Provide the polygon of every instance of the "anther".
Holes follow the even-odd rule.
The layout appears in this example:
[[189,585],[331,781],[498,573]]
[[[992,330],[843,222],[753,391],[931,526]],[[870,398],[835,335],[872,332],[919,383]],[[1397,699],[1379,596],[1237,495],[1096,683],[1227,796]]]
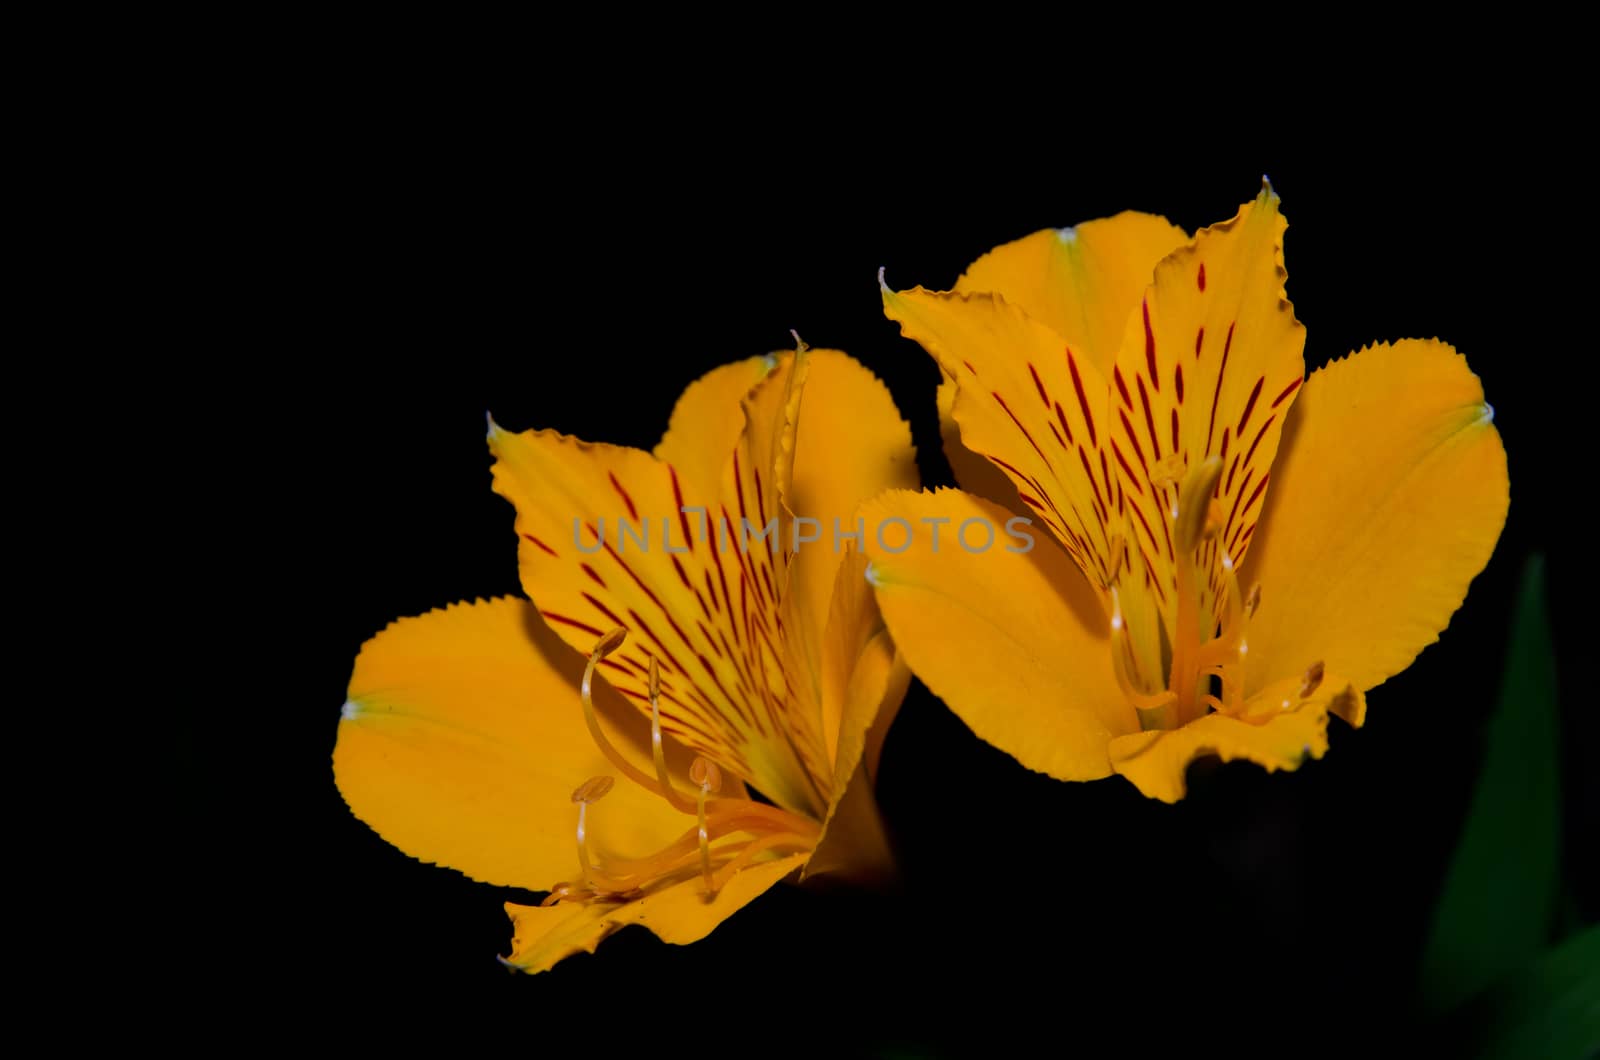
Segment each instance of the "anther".
[[1244,610],[1246,618],[1252,618],[1260,604],[1262,593],[1260,582],[1253,585],[1244,603]]
[[573,792],[572,802],[582,805],[591,804],[598,801],[608,793],[614,785],[614,777],[607,775],[600,775],[588,779]]
[[720,768],[713,762],[703,757],[696,757],[689,768],[689,778],[693,784],[711,794],[720,792],[722,784],[722,774]]
[[626,628],[616,627],[606,634],[598,641],[593,651],[601,658],[608,656],[625,641],[627,634]]
[[1320,685],[1324,677],[1325,670],[1323,661],[1316,661],[1305,671],[1299,691],[1299,695],[1301,699],[1309,698]]
[[1220,456],[1212,456],[1191,472],[1181,487],[1174,530],[1175,542],[1181,551],[1190,552],[1200,543],[1210,507],[1210,496],[1221,473],[1222,463]]

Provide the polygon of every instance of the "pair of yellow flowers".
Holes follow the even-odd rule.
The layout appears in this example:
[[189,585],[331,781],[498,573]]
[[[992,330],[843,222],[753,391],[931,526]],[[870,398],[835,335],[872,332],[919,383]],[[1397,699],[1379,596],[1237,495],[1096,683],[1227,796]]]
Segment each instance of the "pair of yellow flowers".
[[886,313],[936,358],[946,378],[938,399],[946,450],[964,490],[921,492],[909,430],[883,384],[843,352],[804,348],[720,367],[685,390],[654,453],[489,425],[495,489],[515,505],[521,581],[530,598],[463,604],[391,625],[360,652],[333,754],[336,780],[351,809],[399,849],[490,883],[551,892],[539,907],[507,905],[516,930],[509,966],[537,972],[635,922],[670,942],[691,943],[779,880],[825,875],[868,884],[892,871],[872,788],[883,739],[914,673],[981,737],[1028,767],[1067,781],[1122,775],[1154,799],[1181,799],[1187,763],[1206,753],[1287,770],[1326,751],[1328,713],[1361,726],[1367,690],[1406,667],[1441,631],[1491,554],[1509,507],[1506,458],[1479,383],[1459,354],[1437,340],[1371,346],[1304,378],[1302,329],[1285,297],[1280,204],[1268,186],[1232,220],[1189,236],[1159,217],[1133,213],[1027,236],[979,258],[949,292],[882,290]]

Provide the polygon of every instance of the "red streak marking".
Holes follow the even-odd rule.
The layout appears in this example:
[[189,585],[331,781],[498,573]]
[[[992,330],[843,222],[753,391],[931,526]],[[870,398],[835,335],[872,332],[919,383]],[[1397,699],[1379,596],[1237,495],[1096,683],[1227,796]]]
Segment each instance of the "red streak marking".
[[595,582],[603,589],[607,588],[606,584],[602,577],[591,567],[586,563],[580,563],[581,569]]
[[[737,498],[741,519],[747,521],[747,512],[742,485],[743,485],[739,453],[737,448],[733,454],[734,476]],[[743,522],[738,525],[742,528]]]
[[1244,462],[1248,464],[1267,430],[1275,420],[1275,413],[1262,426],[1255,437],[1244,458]]
[[704,569],[703,574],[708,594],[711,600],[713,610],[720,614],[721,610],[721,605],[716,590],[715,585],[711,578],[711,574],[709,569]]
[[1054,437],[1060,447],[1064,450],[1068,449],[1067,443],[1064,439],[1060,430],[1053,421],[1047,421]]
[[1148,479],[1148,465],[1145,458],[1130,421],[1125,412],[1119,412],[1120,417],[1128,438],[1132,444],[1145,475]]
[[1197,280],[1198,284],[1198,289],[1203,293],[1206,288],[1206,273],[1204,263],[1199,263]]
[[1244,495],[1244,490],[1248,487],[1253,475],[1253,469],[1248,469],[1241,485],[1240,491],[1236,494],[1234,503],[1224,526],[1230,531],[1234,524],[1234,518],[1238,511],[1240,502]]
[[1142,496],[1144,491],[1142,486],[1119,448],[1113,440],[1112,446],[1113,452],[1126,477],[1127,482],[1133,485],[1138,494]]
[[964,365],[975,377],[977,374],[975,367],[968,361],[963,360]]
[[[1140,505],[1135,504],[1130,507],[1143,527],[1149,539],[1151,549],[1159,551],[1159,547],[1155,539],[1145,516]],[[1146,554],[1145,558],[1147,567],[1153,567]],[[1143,550],[1141,546],[1141,554],[1143,554]]]
[[1138,386],[1145,419],[1149,436],[1152,443],[1153,453],[1153,459],[1160,460],[1162,454],[1154,425],[1152,412],[1143,377],[1137,377],[1136,382]]
[[524,533],[522,536],[529,541],[552,557],[559,558],[557,553],[549,546],[533,535]]
[[1091,446],[1097,446],[1097,433],[1095,423],[1088,404],[1084,388],[1071,349],[1066,350],[1069,368],[1077,395],[1090,435]]
[[1044,505],[1037,499],[1026,493],[1019,490],[1018,493],[1020,499],[1026,504],[1043,514],[1044,510]]
[[1230,323],[1214,391],[1207,440],[1205,450],[1209,454],[1214,427],[1218,402],[1234,331],[1236,321]]
[[676,555],[672,555],[672,563],[674,568],[684,586],[692,592],[694,591],[694,587],[681,563],[678,559]]
[[1093,473],[1084,449],[1080,444],[1077,448],[1077,453],[1086,475],[1091,485],[1094,498],[1097,502],[1101,501],[1100,490],[1100,485]]
[[638,522],[638,515],[636,507],[631,497],[618,480],[614,473],[608,471],[608,477],[612,486],[625,502],[630,517],[633,521]]
[[632,579],[651,600],[664,615],[667,611],[656,594],[613,549],[607,542],[604,547],[614,560]]
[[[686,545],[692,554],[694,547],[694,539],[684,507],[682,492],[675,468],[669,465],[669,469],[674,497],[679,513],[680,522]],[[704,515],[703,519],[708,519],[709,515]]]
[[1226,460],[1231,436],[1231,427],[1225,427],[1222,443],[1219,455],[1224,460]]
[[1102,448],[1099,452],[1099,458],[1102,471],[1102,476],[1105,486],[1105,495],[1109,501],[1113,491],[1112,478],[1109,472],[1109,465],[1104,451]]
[[1270,472],[1263,476],[1252,493],[1248,501],[1244,503],[1243,512],[1248,513],[1255,501],[1260,497],[1266,486],[1270,477]]
[[1177,409],[1173,408],[1170,412],[1170,421],[1172,449],[1176,453],[1179,446],[1180,423]]
[[1119,367],[1114,366],[1114,380],[1123,402],[1131,408],[1131,396],[1127,388]]
[[1030,361],[1028,364],[1028,368],[1035,384],[1038,393],[1042,403],[1049,409],[1051,402],[1044,385],[1036,368]]
[[1289,384],[1271,403],[1271,408],[1276,408],[1300,386],[1303,380],[1298,378]]
[[764,530],[768,523],[764,506],[764,488],[759,468],[752,468],[758,509],[758,516],[760,520],[760,525]]
[[626,627],[627,623],[620,618],[601,601],[587,592],[580,594],[595,608],[599,611],[616,626]]
[[1250,394],[1236,429],[1236,434],[1242,435],[1243,429],[1251,414],[1264,382],[1264,378],[1259,378]]
[[1053,473],[1053,468],[1043,451],[1032,437],[1030,432],[1023,426],[1018,418],[1012,411],[998,392],[991,392],[993,397],[1006,412],[1018,429]]
[[1142,303],[1143,322],[1145,337],[1145,349],[1148,373],[1153,387],[1159,394],[1159,379],[1156,360],[1155,344],[1149,316],[1147,298]]
[[540,613],[548,621],[552,621],[572,627],[597,637],[602,636],[603,631],[580,621],[558,613],[541,609]]
[[1162,527],[1167,551],[1168,555],[1175,560],[1175,552],[1173,546],[1167,519],[1162,517],[1159,522]]
[[644,633],[662,654],[665,659],[681,674],[686,678],[690,677],[687,671],[664,645],[651,628],[635,610],[629,609],[628,614],[640,631]]
[[1231,486],[1235,472],[1239,466],[1240,460],[1239,455],[1236,453],[1234,459],[1230,467],[1223,490],[1224,493],[1231,491]]
[[1062,430],[1065,434],[1066,439],[1069,444],[1073,442],[1073,438],[1071,430],[1063,409],[1059,402],[1054,402],[1054,411]]
[[1195,346],[1195,356],[1197,360],[1200,357],[1204,336],[1204,328],[1202,325],[1197,331]]

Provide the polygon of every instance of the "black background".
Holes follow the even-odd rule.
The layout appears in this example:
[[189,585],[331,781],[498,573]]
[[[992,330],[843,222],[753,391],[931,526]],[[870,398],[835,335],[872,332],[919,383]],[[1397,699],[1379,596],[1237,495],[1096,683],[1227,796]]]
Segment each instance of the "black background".
[[[1443,130],[1422,122],[1385,144],[1352,141],[1343,120],[1293,135],[1293,150],[1220,126],[1095,130],[862,99],[847,134],[800,95],[756,116],[739,113],[736,91],[611,111],[544,98],[526,109],[473,92],[363,90],[358,84],[238,160],[254,191],[229,207],[248,267],[249,310],[220,305],[218,343],[261,365],[233,395],[262,458],[256,478],[219,487],[249,500],[251,519],[226,531],[224,550],[254,588],[222,665],[266,700],[222,730],[203,719],[186,736],[187,779],[218,798],[180,799],[197,836],[185,893],[208,908],[198,944],[227,961],[188,965],[220,992],[286,1007],[319,1000],[361,1026],[447,1020],[600,1046],[633,1041],[720,1052],[905,1048],[961,1053],[985,1044],[1109,1042],[1131,1050],[1193,1035],[1246,1051],[1338,1048],[1408,1024],[1415,962],[1481,756],[1481,725],[1495,699],[1515,584],[1529,552],[1546,550],[1563,662],[1566,836],[1571,886],[1596,891],[1593,848],[1580,849],[1596,794],[1578,750],[1598,734],[1571,694],[1576,571],[1567,544],[1572,467],[1557,410],[1576,340],[1552,248],[1566,240],[1563,206],[1526,203],[1541,182],[1538,138],[1506,127]],[[511,506],[490,492],[484,411],[509,428],[552,427],[589,439],[652,447],[681,388],[714,365],[790,345],[788,333],[850,352],[883,377],[913,427],[925,486],[952,482],[937,440],[933,361],[883,317],[874,274],[885,265],[891,285],[945,287],[982,251],[1028,232],[1138,208],[1191,229],[1231,217],[1267,173],[1284,201],[1289,295],[1308,330],[1307,369],[1373,341],[1437,336],[1461,348],[1483,381],[1511,460],[1511,515],[1497,552],[1445,634],[1411,669],[1370,693],[1370,723],[1358,733],[1334,722],[1330,754],[1292,774],[1268,775],[1248,764],[1192,770],[1190,796],[1175,808],[1146,800],[1121,779],[1067,786],[1029,772],[981,742],[915,682],[883,755],[879,801],[901,849],[908,890],[891,900],[776,888],[690,948],[668,947],[634,928],[538,977],[509,976],[494,959],[510,948],[502,902],[528,896],[480,885],[391,849],[346,810],[332,782],[330,757],[352,662],[361,644],[395,617],[518,590]],[[213,850],[242,837],[241,860],[220,871]]]

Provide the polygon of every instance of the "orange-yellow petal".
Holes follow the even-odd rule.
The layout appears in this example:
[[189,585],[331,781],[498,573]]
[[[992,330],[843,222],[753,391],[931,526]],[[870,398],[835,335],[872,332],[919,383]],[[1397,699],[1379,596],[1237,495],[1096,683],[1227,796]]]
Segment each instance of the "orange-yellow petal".
[[831,607],[823,655],[823,705],[833,758],[831,801],[823,833],[804,875],[828,875],[862,884],[884,883],[895,877],[893,859],[874,794],[877,765],[883,739],[902,703],[911,675],[883,623],[865,575],[867,560],[852,547],[842,557]]
[[[1138,730],[1136,716],[1117,686],[1110,662],[1108,621],[1099,599],[1067,556],[1039,529],[1008,523],[1013,514],[992,503],[953,489],[930,493],[890,492],[866,505],[868,573],[888,627],[913,672],[981,737],[1028,767],[1068,781],[1094,779],[1111,773],[1107,749],[1113,736]],[[1025,552],[1010,551],[1024,546],[1030,533],[1033,547]]]
[[[395,622],[364,645],[355,663],[333,757],[335,780],[351,810],[394,846],[419,859],[452,867],[486,883],[539,890],[573,876],[577,869],[571,794],[588,778],[615,773],[586,730],[578,690],[584,664],[546,628],[531,604],[516,598],[466,604]],[[599,846],[639,857],[675,839],[691,821],[634,785],[619,784],[594,817],[592,831]],[[597,682],[594,699],[610,739],[646,769],[650,760],[648,725],[609,688]]]
[[1082,350],[1102,374],[1109,373],[1129,315],[1135,310],[1158,261],[1186,241],[1186,233],[1159,216],[1130,211],[1083,223],[1070,228],[1044,230],[1001,246],[978,259],[956,283],[956,291],[997,293],[1055,331],[1065,343]]
[[960,428],[953,416],[958,384],[946,373],[935,395],[939,418],[942,447],[958,485],[965,491],[1001,504],[1019,515],[1032,515],[1018,496],[1016,487],[999,466],[968,448],[961,440]]
[[[750,487],[754,473],[742,462],[738,479],[725,470],[721,494],[697,497],[674,467],[640,450],[578,441],[551,431],[510,432],[493,429],[494,488],[515,505],[522,584],[558,636],[585,655],[604,632],[619,625],[630,632],[626,643],[601,664],[601,671],[616,688],[646,711],[649,658],[660,660],[662,728],[790,809],[820,816],[823,802],[812,781],[825,767],[818,734],[801,723],[776,725],[774,713],[783,711],[783,647],[777,619],[783,557],[751,535],[740,549],[741,515],[758,531],[772,516]],[[760,386],[782,384],[779,366]],[[705,512],[684,514],[683,507],[699,507]]]
[[738,872],[708,901],[703,880],[697,875],[626,902],[564,903],[547,907],[530,907],[508,903],[505,908],[515,927],[511,956],[505,959],[508,965],[529,973],[545,971],[564,958],[582,952],[592,953],[603,939],[622,928],[636,923],[648,928],[666,943],[689,944],[705,937],[724,920],[804,864],[806,855],[798,854],[759,863]]
[[1327,719],[1330,712],[1349,718],[1359,717],[1365,706],[1362,694],[1348,680],[1328,674],[1303,698],[1303,675],[1285,679],[1265,688],[1246,704],[1243,718],[1211,713],[1176,730],[1152,731],[1121,736],[1110,743],[1111,765],[1147,796],[1171,803],[1185,795],[1187,766],[1198,757],[1214,755],[1225,761],[1242,759],[1254,762],[1271,771],[1296,769],[1307,757],[1319,758],[1327,751]]
[[1108,429],[1105,379],[1094,366],[1049,328],[997,295],[929,292],[920,288],[899,292],[882,289],[886,315],[900,323],[904,335],[924,345],[958,387],[952,411],[964,447],[996,464],[1013,483],[1022,502],[1098,585],[1108,583],[1111,573],[1111,532],[1120,523],[1115,474],[1101,448]]
[[1286,224],[1269,186],[1231,221],[1206,228],[1160,263],[1143,301],[1134,307],[1111,377],[1109,444],[1130,513],[1125,524],[1135,576],[1128,591],[1153,594],[1165,631],[1143,623],[1129,625],[1143,674],[1161,674],[1162,644],[1176,640],[1176,552],[1170,521],[1184,476],[1211,456],[1221,456],[1222,470],[1211,504],[1220,530],[1196,552],[1202,613],[1220,620],[1227,582],[1221,558],[1226,554],[1237,564],[1250,546],[1249,532],[1266,498],[1269,472],[1285,416],[1302,379],[1304,332],[1285,296],[1282,245]]
[[659,460],[677,467],[684,479],[692,483],[701,495],[714,493],[719,487],[723,470],[744,428],[741,403],[749,393],[776,365],[776,358],[762,355],[717,367],[688,386],[679,398],[673,410],[666,433],[653,452]]
[[1365,348],[1312,374],[1291,413],[1273,475],[1273,493],[1254,535],[1256,547],[1240,579],[1262,585],[1262,601],[1249,629],[1246,693],[1321,660],[1364,690],[1402,670],[1443,630],[1496,545],[1510,503],[1506,455],[1479,382],[1462,356],[1443,342],[1410,340]]
[[873,373],[839,350],[809,350],[808,365],[794,440],[794,463],[785,501],[794,516],[808,521],[798,527],[801,542],[793,561],[784,603],[785,634],[794,651],[795,681],[792,691],[812,709],[831,712],[821,721],[829,762],[834,756],[838,725],[838,699],[819,698],[824,648],[824,632],[830,623],[830,608],[841,590],[855,596],[851,614],[859,616],[862,603],[871,608],[871,588],[861,579],[835,579],[850,542],[841,536],[854,530],[853,514],[861,503],[890,488],[917,488],[919,480],[911,434],[886,387]]

